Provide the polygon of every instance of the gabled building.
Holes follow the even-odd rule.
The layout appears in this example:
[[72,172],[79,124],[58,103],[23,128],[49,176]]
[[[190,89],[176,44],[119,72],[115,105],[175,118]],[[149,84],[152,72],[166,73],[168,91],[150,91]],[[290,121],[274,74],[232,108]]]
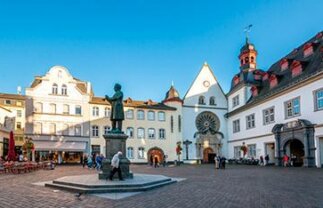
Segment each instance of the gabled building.
[[216,78],[210,67],[207,63],[204,63],[200,71],[187,92],[183,100],[183,145],[183,159],[189,162],[194,162],[202,160],[205,162],[213,162],[215,155],[226,155],[227,146],[227,122],[225,116],[228,106],[226,96]]
[[294,164],[299,166],[312,167],[314,166],[321,167],[323,163],[323,66],[323,33],[321,32],[283,57],[275,63],[266,71],[257,68],[257,52],[254,45],[247,40],[245,45],[241,49],[239,57],[240,63],[240,72],[233,77],[230,91],[227,95],[229,104],[228,113],[228,145],[229,157],[234,158],[238,158],[242,157],[241,146],[247,146],[247,157],[254,158],[269,156],[269,162],[278,165],[282,165],[282,158],[284,154],[294,158]]

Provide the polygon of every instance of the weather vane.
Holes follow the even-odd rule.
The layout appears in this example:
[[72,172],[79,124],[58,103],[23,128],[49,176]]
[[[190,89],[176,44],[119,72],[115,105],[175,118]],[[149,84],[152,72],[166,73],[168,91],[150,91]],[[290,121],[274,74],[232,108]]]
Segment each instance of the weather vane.
[[248,44],[249,40],[249,34],[251,30],[251,27],[254,25],[251,24],[249,25],[248,26],[244,28],[244,31],[246,35],[246,41]]

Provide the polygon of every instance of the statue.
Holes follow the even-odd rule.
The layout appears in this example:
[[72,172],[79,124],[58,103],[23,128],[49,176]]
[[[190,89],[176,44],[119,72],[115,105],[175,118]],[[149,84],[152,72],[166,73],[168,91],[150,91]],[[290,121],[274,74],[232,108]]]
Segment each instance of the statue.
[[122,122],[124,119],[123,99],[123,94],[121,90],[121,85],[117,83],[116,83],[114,87],[115,93],[112,98],[106,95],[105,98],[111,105],[112,106],[110,119],[112,123],[112,128],[111,133],[122,133]]

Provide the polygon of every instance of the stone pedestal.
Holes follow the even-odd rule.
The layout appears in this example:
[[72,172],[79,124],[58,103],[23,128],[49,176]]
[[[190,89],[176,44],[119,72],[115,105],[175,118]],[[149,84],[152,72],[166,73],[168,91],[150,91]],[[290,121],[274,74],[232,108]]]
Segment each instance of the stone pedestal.
[[[115,133],[108,133],[107,135],[103,135],[106,141],[106,158],[102,163],[102,170],[103,172],[99,174],[99,179],[106,179],[109,175],[111,171],[111,161],[114,155],[119,151],[123,153],[122,157],[120,159],[120,166],[123,178],[133,178],[133,174],[129,169],[130,162],[126,157],[126,141],[128,137],[129,136],[123,133],[119,134]],[[114,176],[114,178],[118,178],[117,172]]]

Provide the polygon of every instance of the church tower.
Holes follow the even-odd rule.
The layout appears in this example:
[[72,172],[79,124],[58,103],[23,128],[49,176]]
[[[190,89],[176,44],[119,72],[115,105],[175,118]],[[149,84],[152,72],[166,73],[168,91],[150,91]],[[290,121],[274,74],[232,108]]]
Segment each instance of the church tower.
[[244,45],[240,50],[239,58],[240,62],[240,70],[243,71],[253,71],[255,70],[257,66],[256,65],[257,52],[254,45],[253,44],[249,42],[249,38],[247,36],[246,41],[246,42]]

